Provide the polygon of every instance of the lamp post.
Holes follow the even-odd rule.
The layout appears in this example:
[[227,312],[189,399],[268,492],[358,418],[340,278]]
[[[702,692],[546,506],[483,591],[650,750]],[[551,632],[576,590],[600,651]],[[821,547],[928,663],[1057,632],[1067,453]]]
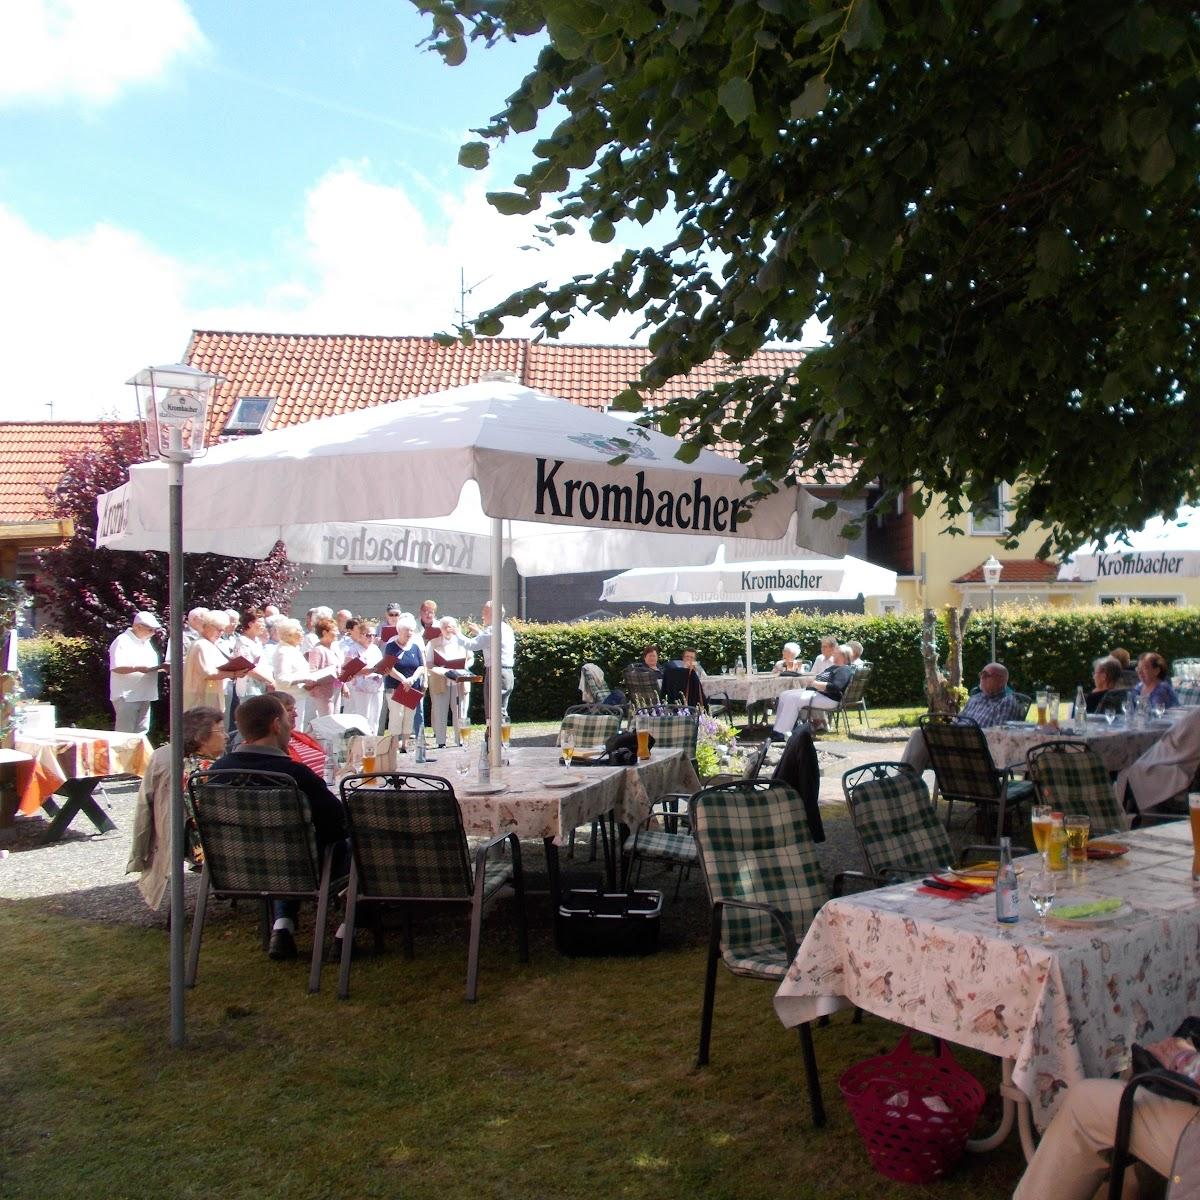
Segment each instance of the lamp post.
[[999,582],[1002,573],[1003,567],[993,554],[983,565],[982,570],[985,582],[989,589],[991,610],[991,656],[990,661],[996,661],[996,630],[995,607],[995,589]]
[[169,649],[171,771],[170,840],[171,865],[170,886],[170,1038],[172,1047],[181,1048],[185,1040],[184,1009],[184,898],[183,875],[184,841],[183,772],[183,615],[185,607],[183,573],[183,498],[184,464],[205,454],[207,411],[212,390],[222,378],[183,364],[145,368],[127,382],[136,389],[139,413],[144,422],[148,453],[169,464]]

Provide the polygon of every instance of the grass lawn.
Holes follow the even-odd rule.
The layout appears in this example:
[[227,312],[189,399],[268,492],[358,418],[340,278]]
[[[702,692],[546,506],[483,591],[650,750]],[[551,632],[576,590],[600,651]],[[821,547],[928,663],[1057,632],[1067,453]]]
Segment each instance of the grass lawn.
[[[814,1035],[830,1120],[823,1132],[810,1129],[797,1036],[779,1026],[768,985],[720,974],[711,1066],[693,1068],[701,996],[705,915],[697,892],[667,907],[661,952],[645,959],[569,960],[555,953],[545,897],[532,897],[532,961],[519,965],[508,902],[485,922],[479,1001],[464,1003],[465,927],[451,920],[418,932],[416,960],[406,962],[394,937],[383,956],[357,959],[347,1003],[336,999],[336,968],[326,967],[319,996],[305,994],[307,963],[272,964],[258,948],[256,913],[219,904],[206,932],[197,988],[188,995],[189,1046],[180,1053],[167,1049],[167,939],[163,930],[142,930],[46,915],[35,901],[0,902],[0,1089],[7,1119],[0,1140],[0,1194],[7,1198],[140,1197],[439,1197],[818,1198],[964,1196],[982,1200],[1009,1196],[1022,1166],[1015,1141],[993,1155],[966,1158],[949,1180],[928,1189],[894,1184],[874,1174],[836,1085],[845,1066],[894,1046],[900,1030],[871,1016],[855,1027],[844,1013]],[[998,1071],[984,1055],[956,1053],[991,1088]]]

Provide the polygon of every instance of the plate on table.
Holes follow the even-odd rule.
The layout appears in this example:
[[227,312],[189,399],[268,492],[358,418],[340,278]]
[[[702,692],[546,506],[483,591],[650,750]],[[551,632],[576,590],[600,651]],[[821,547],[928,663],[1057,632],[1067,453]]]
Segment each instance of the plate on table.
[[1088,859],[1102,860],[1120,857],[1128,852],[1129,847],[1121,843],[1105,840],[1089,841],[1087,848]]
[[508,785],[504,784],[495,784],[479,785],[477,784],[460,789],[463,795],[474,796],[481,796],[501,794],[508,791]]
[[1134,911],[1131,905],[1126,901],[1121,901],[1119,907],[1102,912],[1079,916],[1064,916],[1053,907],[1050,912],[1047,919],[1061,927],[1085,927],[1109,924],[1123,920],[1132,915]]
[[1003,728],[1013,730],[1031,730],[1037,727],[1028,722],[1024,721],[1007,721],[1003,723]]
[[564,788],[574,786],[584,781],[586,777],[578,773],[565,773],[538,780],[539,786],[550,788]]
[[[948,873],[962,879],[973,880],[994,881],[999,865],[995,860],[974,864],[969,867],[952,868]],[[1017,862],[1014,867],[1016,873],[1019,877],[1024,871],[1023,866]]]

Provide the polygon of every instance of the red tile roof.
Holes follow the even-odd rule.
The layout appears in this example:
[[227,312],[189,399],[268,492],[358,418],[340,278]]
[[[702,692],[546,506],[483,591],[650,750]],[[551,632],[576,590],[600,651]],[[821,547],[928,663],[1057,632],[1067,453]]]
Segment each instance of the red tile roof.
[[[1051,583],[1057,581],[1058,563],[1051,560],[1025,559],[1000,559],[1003,568],[999,585],[1025,583]],[[984,584],[983,562],[952,582],[956,584]]]
[[103,431],[107,423],[50,421],[34,422],[0,421],[0,523],[19,523],[51,519],[51,506],[46,493],[53,490],[61,480],[63,455],[74,451],[99,448],[103,445]]
[[[192,366],[226,376],[214,399],[210,428],[213,436],[221,432],[239,397],[271,397],[276,401],[267,423],[268,429],[475,382],[494,371],[509,371],[528,386],[592,408],[603,408],[635,379],[652,356],[645,347],[540,343],[518,338],[478,338],[470,345],[442,346],[432,337],[377,337],[350,335],[294,335],[196,330],[185,357]],[[730,376],[729,361],[719,356],[654,393],[661,400],[696,392]],[[804,358],[800,350],[762,350],[732,372],[774,374]],[[833,463],[825,472],[829,485],[845,484],[854,474],[853,466]],[[729,445],[721,449],[732,455],[737,449]]]

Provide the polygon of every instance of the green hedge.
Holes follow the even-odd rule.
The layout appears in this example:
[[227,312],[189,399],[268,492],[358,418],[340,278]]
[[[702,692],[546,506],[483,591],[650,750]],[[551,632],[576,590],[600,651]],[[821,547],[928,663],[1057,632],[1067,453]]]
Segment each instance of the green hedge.
[[102,645],[83,638],[49,635],[23,641],[19,644],[19,664],[26,698],[54,704],[59,725],[87,728],[112,728],[112,710],[108,700],[109,682],[106,648]]
[[[665,659],[675,658],[685,646],[693,646],[710,675],[743,654],[744,622],[741,618],[677,619],[641,614],[622,619],[572,624],[517,623],[516,687],[510,709],[515,720],[556,719],[567,705],[579,702],[578,681],[580,664],[591,660],[601,666],[611,686],[620,687],[624,665],[639,658],[642,646],[654,641]],[[1028,692],[1045,685],[1071,696],[1077,683],[1090,685],[1092,661],[1114,646],[1125,646],[1132,654],[1153,649],[1169,658],[1200,655],[1200,608],[1112,607],[1062,610],[1008,607],[997,612],[997,657],[1010,667],[1013,687]],[[779,658],[784,641],[798,641],[805,659],[817,654],[821,635],[829,632],[843,641],[857,639],[864,644],[864,657],[876,664],[867,696],[869,705],[888,706],[924,703],[924,672],[920,651],[921,618],[917,615],[875,616],[856,614],[814,615],[800,613],[784,616],[766,611],[752,618],[756,664],[765,668]],[[990,615],[981,612],[969,622],[964,649],[964,673],[970,687],[990,654]],[[473,689],[481,713],[481,688]]]

